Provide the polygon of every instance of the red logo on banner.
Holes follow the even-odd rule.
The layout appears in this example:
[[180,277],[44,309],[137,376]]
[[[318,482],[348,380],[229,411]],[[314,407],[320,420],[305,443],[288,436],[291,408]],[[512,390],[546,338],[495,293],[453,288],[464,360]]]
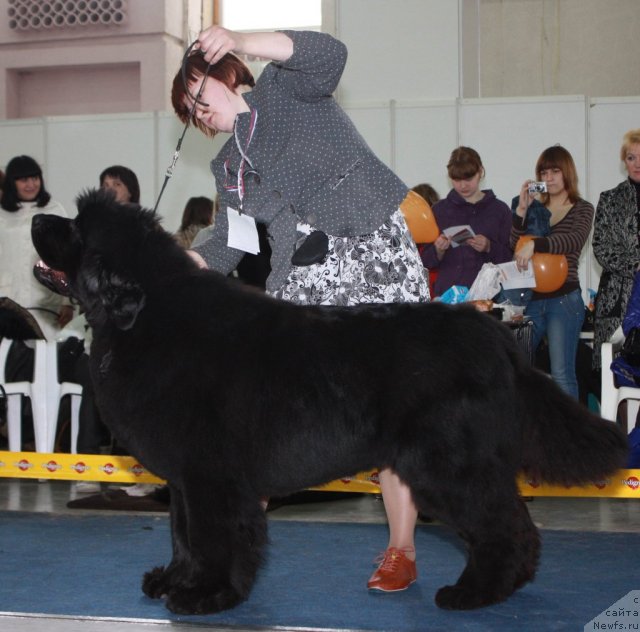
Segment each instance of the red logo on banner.
[[82,462],[78,462],[78,463],[71,465],[71,469],[80,474],[84,473],[90,469],[86,464]]
[[130,472],[137,476],[141,475],[145,473],[145,469],[141,464],[137,463],[136,462],[128,471]]
[[377,485],[379,485],[379,472],[376,471],[371,473],[370,480],[371,482]]
[[640,481],[637,477],[633,476],[623,481],[624,485],[625,484],[629,487],[634,490],[638,490],[640,487]]
[[114,465],[110,463],[107,463],[102,466],[99,469],[109,475],[114,474],[117,470],[117,469]]
[[22,459],[15,465],[22,471],[26,471],[34,466],[26,459]]
[[61,469],[63,467],[55,462],[55,461],[52,460],[44,464],[45,470],[46,469],[50,472],[54,472]]

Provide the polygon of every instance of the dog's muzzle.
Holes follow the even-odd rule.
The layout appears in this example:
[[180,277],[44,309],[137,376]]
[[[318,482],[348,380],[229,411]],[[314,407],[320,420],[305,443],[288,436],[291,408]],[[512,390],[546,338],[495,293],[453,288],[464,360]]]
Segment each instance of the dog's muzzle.
[[70,297],[70,289],[66,275],[62,272],[50,269],[43,261],[39,261],[34,265],[33,272],[35,278],[43,285],[53,292],[66,297]]

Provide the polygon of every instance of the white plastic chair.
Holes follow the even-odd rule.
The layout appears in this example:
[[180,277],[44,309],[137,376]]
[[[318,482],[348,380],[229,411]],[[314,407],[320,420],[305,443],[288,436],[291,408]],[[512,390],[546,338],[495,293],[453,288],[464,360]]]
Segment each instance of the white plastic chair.
[[5,369],[9,351],[13,341],[4,337],[0,344],[0,380],[8,396],[8,411],[7,418],[9,451],[20,451],[22,442],[21,431],[21,396],[28,396],[31,402],[36,450],[45,452],[46,442],[47,415],[46,404],[46,342],[42,340],[34,340],[34,373],[32,381],[7,382],[5,376]]
[[614,375],[610,367],[613,360],[624,342],[625,336],[620,326],[614,333],[609,340],[601,345],[601,416],[607,420],[616,421],[619,404],[623,401],[627,401],[627,432],[630,433],[634,427],[640,406],[640,388],[626,386],[616,387]]
[[31,384],[25,381],[8,383],[5,378],[5,368],[8,354],[12,341],[5,338],[0,343],[0,380],[7,398],[7,421],[9,450],[14,451],[19,451],[21,442],[21,424],[22,396],[31,397]]
[[21,396],[30,397],[34,427],[35,451],[49,453],[54,451],[58,412],[61,398],[66,395],[71,395],[71,452],[77,453],[77,439],[79,427],[79,410],[83,388],[77,384],[65,382],[59,383],[57,377],[57,343],[34,339],[34,369],[32,381],[7,382],[5,378],[5,367],[12,340],[3,338],[0,344],[0,381],[8,396],[7,424],[8,430],[8,446],[10,451],[20,451],[22,447],[21,422]]
[[[55,448],[55,442],[60,403],[63,397],[67,395],[71,397],[71,444],[70,449],[71,453],[77,453],[77,440],[79,429],[79,411],[82,393],[82,386],[78,384],[69,382],[58,382],[58,350],[56,341],[46,342],[46,359],[47,365],[46,369],[47,381],[46,387],[47,407],[46,434],[47,440],[45,452],[53,452]],[[39,451],[36,445],[36,451]]]

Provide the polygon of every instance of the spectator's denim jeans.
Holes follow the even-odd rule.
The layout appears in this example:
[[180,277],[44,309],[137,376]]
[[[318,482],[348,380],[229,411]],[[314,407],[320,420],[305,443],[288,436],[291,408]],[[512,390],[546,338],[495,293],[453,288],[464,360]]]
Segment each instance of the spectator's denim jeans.
[[578,399],[579,395],[575,366],[580,331],[583,324],[585,309],[580,289],[563,296],[530,301],[524,313],[533,321],[533,346],[535,350],[546,333],[548,343],[552,377],[563,390]]

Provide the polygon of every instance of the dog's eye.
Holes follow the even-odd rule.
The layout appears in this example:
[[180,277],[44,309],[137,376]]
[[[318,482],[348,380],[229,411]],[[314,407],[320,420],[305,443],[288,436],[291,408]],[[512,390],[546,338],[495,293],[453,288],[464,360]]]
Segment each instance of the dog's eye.
[[73,222],[71,226],[71,236],[74,242],[81,246],[84,244],[81,233],[76,223],[77,222]]

